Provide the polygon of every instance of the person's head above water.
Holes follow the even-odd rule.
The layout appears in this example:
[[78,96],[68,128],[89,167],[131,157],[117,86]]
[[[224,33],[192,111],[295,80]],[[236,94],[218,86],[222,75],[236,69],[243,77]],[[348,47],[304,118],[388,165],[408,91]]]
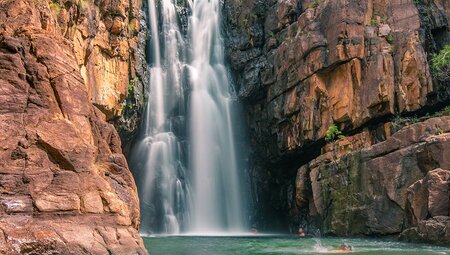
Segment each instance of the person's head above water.
[[305,232],[303,228],[300,227],[298,230],[298,235],[302,237],[305,236]]
[[346,243],[345,243],[341,245],[337,248],[337,250],[342,251],[352,251],[352,247]]

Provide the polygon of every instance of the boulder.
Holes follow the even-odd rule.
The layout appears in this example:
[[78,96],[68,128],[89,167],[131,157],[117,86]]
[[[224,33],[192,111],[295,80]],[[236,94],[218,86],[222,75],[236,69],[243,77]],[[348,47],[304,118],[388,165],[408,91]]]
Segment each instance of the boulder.
[[427,175],[422,179],[416,182],[408,188],[408,201],[410,206],[410,210],[412,213],[410,221],[416,224],[431,217],[442,216],[450,216],[450,170],[436,169],[427,173]]
[[[385,141],[369,146],[362,144],[359,149],[349,152],[343,145],[343,141],[334,142],[325,147],[324,153],[299,169],[297,173],[296,184],[296,204],[298,208],[290,215],[292,223],[296,224],[298,218],[304,219],[302,223],[321,230],[323,234],[329,234],[346,236],[357,235],[388,235],[399,234],[407,229],[417,227],[431,218],[444,217],[449,217],[449,196],[450,192],[448,163],[450,130],[450,116],[429,119],[423,122],[408,126],[395,133]],[[426,239],[437,243],[449,242],[444,235]],[[423,227],[415,230],[419,234],[427,228]],[[351,140],[352,136],[345,139]]]
[[446,216],[438,216],[427,220],[423,220],[418,223],[418,226],[407,229],[400,234],[400,240],[405,241],[419,243],[431,243],[448,246],[450,245],[450,217]]

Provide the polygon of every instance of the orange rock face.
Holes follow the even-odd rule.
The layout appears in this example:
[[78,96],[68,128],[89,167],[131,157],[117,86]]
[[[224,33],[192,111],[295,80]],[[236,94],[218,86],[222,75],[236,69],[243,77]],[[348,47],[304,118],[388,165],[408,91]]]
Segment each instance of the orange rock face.
[[[439,86],[434,86],[424,45],[421,20],[417,6],[412,2],[371,0],[362,2],[354,1],[318,1],[314,4],[309,1],[280,1],[275,4],[254,2],[247,6],[260,15],[246,11],[239,11],[247,22],[240,22],[230,17],[230,31],[229,50],[232,67],[236,72],[239,93],[242,99],[249,102],[247,105],[250,129],[256,133],[261,132],[262,142],[272,143],[269,138],[276,134],[277,147],[273,151],[269,151],[270,146],[264,146],[266,156],[273,159],[296,150],[308,143],[323,138],[329,126],[333,123],[338,123],[342,129],[356,129],[377,118],[391,114],[411,112],[415,111],[444,99],[437,96]],[[429,7],[433,16],[446,15],[445,4],[437,2]],[[237,2],[228,9],[234,11],[240,4]],[[247,41],[243,38],[242,33],[247,34]]]
[[[114,128],[106,122],[105,114],[92,105],[88,91],[95,87],[85,82],[77,56],[77,44],[65,37],[74,27],[63,27],[66,21],[58,20],[71,15],[66,9],[44,1],[8,0],[0,2],[0,124],[0,254],[147,254],[138,233],[139,221],[139,205],[135,184],[122,153],[120,140]],[[90,8],[90,2],[82,1],[75,4],[69,1],[65,5],[80,8]]]
[[434,118],[406,127],[393,135],[385,141],[371,146],[367,145],[353,152],[339,153],[339,146],[333,150],[323,154],[299,169],[299,173],[307,172],[310,176],[297,176],[297,183],[310,183],[310,188],[305,185],[297,185],[297,194],[310,194],[309,198],[303,197],[302,201],[309,201],[309,217],[319,219],[324,232],[340,235],[375,234],[394,234],[399,233],[409,227],[414,226],[421,220],[425,220],[437,216],[449,216],[448,187],[449,170],[436,170],[436,168],[450,169],[450,162],[448,156],[449,148],[450,117]]
[[[256,194],[253,200],[257,209],[253,218],[260,229],[279,230],[296,230],[300,226],[338,235],[387,234],[400,234],[405,228],[418,226],[418,218],[410,226],[402,222],[410,221],[407,196],[411,185],[426,177],[429,172],[441,167],[446,172],[449,168],[443,152],[448,150],[448,118],[429,120],[397,132],[401,128],[391,119],[398,114],[409,118],[430,114],[448,104],[450,97],[448,84],[436,82],[430,69],[431,55],[450,42],[448,1],[388,1],[380,0],[358,1],[325,1],[295,0],[241,1],[233,0],[225,7],[228,55],[238,92],[244,103],[251,143],[250,167],[253,189]],[[324,139],[333,123],[348,137],[333,143]],[[422,222],[418,233],[427,227],[444,226],[449,220],[441,218],[432,222]],[[443,217],[441,204],[434,202],[426,212],[440,212],[438,217]],[[421,240],[450,243],[450,237],[440,238],[428,237]],[[418,208],[429,208],[422,199]],[[439,184],[428,190],[440,189]]]
[[141,0],[125,1],[112,1],[108,0],[98,1],[84,0],[80,1],[70,0],[51,5],[59,26],[53,28],[59,30],[63,36],[73,42],[73,47],[76,61],[88,90],[89,99],[106,114],[108,119],[121,114],[122,110],[122,103],[127,94],[129,84],[135,77],[135,52],[137,48],[137,34],[139,30],[139,12],[141,5]]

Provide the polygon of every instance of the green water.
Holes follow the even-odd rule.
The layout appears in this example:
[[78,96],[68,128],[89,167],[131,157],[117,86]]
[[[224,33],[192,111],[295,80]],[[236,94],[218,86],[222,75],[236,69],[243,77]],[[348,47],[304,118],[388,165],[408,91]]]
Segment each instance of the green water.
[[349,254],[379,255],[390,254],[400,255],[401,254],[416,255],[439,254],[450,254],[450,249],[442,247],[404,243],[389,241],[382,241],[374,239],[351,239],[329,238],[323,238],[318,241],[316,239],[308,238],[301,239],[296,237],[277,236],[239,237],[182,237],[156,237],[144,238],[145,244],[151,255],[283,255],[306,254],[325,254],[329,253],[338,254],[343,254],[335,251],[330,251],[326,248],[336,247],[345,242],[353,247],[353,251]]

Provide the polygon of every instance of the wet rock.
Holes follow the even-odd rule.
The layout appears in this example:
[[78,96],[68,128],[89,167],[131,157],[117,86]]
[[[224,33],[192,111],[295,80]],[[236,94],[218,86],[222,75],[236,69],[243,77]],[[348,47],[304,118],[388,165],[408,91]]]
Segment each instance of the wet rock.
[[428,220],[424,220],[419,222],[417,227],[413,227],[406,230],[402,232],[400,236],[400,240],[405,241],[419,243],[421,242],[438,244],[447,246],[450,245],[450,217],[446,216],[438,216]]
[[[431,118],[424,122],[407,127],[394,134],[385,141],[374,145],[360,143],[360,149],[346,145],[345,140],[333,143],[323,149],[323,154],[298,170],[296,181],[297,185],[296,189],[298,209],[308,207],[307,217],[306,221],[326,233],[337,235],[359,235],[398,234],[410,227],[415,227],[422,221],[435,216],[449,216],[449,170],[435,169],[440,167],[448,169],[448,158],[441,155],[448,154],[448,143],[450,128],[450,117]],[[444,130],[442,134],[436,135],[432,132],[430,127],[438,128]],[[305,197],[309,190],[313,191],[311,195]],[[292,215],[293,219],[302,215]],[[438,154],[435,148],[440,148]]]
[[[397,104],[399,112],[414,111],[436,102],[428,100],[427,96],[437,92],[439,86],[433,86],[425,50],[421,43],[419,34],[421,27],[419,12],[413,2],[401,6],[383,2],[365,3],[350,2],[345,5],[342,1],[332,2],[319,2],[315,4],[299,1],[276,1],[262,9],[263,13],[255,15],[251,12],[256,10],[257,0],[246,3],[231,3],[226,7],[229,55],[237,82],[241,99],[251,102],[246,107],[251,134],[258,134],[251,138],[257,142],[255,148],[268,148],[272,134],[276,134],[279,146],[274,152],[262,150],[256,153],[275,161],[285,155],[300,149],[309,141],[316,141],[323,138],[328,127],[333,123],[341,123],[344,128],[355,129],[374,119],[396,113]],[[288,104],[286,99],[293,94],[297,97],[297,111],[289,111],[277,113],[270,111],[272,104]],[[249,46],[246,41],[256,36],[253,27],[264,27],[264,44]],[[391,18],[386,18],[384,13],[395,13]],[[257,108],[261,108],[261,113],[255,115]],[[238,22],[237,17],[247,22]]]

